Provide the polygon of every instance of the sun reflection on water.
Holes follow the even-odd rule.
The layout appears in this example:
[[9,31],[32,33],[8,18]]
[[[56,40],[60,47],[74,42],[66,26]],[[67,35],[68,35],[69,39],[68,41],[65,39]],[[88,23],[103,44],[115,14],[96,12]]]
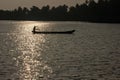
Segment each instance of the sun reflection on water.
[[[42,80],[45,79],[47,79],[52,72],[52,68],[47,65],[46,63],[47,62],[43,60],[42,57],[41,58],[43,48],[36,45],[38,44],[42,44],[46,42],[44,41],[46,41],[44,37],[46,36],[44,35],[39,35],[39,38],[38,36],[31,33],[27,33],[30,32],[31,32],[34,25],[37,25],[42,26],[47,24],[41,23],[40,24],[37,22],[38,23],[32,22],[28,23],[21,23],[21,25],[16,29],[18,29],[20,33],[25,33],[18,36],[17,37],[17,41],[18,49],[20,52],[20,54],[17,59],[16,63],[19,69],[18,73],[17,73],[19,76],[20,80],[38,80],[42,78]],[[43,26],[42,28],[44,28]],[[42,49],[39,49],[40,48]]]

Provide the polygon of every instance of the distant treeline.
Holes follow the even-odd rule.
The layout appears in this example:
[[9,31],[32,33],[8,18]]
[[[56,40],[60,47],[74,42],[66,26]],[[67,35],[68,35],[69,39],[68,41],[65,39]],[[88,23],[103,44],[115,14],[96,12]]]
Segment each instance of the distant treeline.
[[93,0],[86,0],[85,3],[81,4],[82,5],[76,4],[76,6],[69,7],[66,5],[61,5],[57,7],[52,7],[51,9],[49,5],[45,6],[44,5],[41,9],[35,6],[34,6],[29,9],[25,7],[24,8],[18,7],[17,9],[11,10],[0,10],[0,20],[41,20],[46,21],[44,20],[49,21],[85,21],[102,22],[120,22],[120,0],[98,0],[98,2],[96,2]]

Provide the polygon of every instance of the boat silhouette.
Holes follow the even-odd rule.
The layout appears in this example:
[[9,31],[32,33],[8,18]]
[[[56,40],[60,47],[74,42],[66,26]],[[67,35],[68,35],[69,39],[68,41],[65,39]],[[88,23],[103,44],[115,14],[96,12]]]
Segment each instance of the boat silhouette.
[[31,31],[35,34],[73,34],[71,33],[75,32],[75,30],[71,30],[69,31]]
[[75,30],[62,31],[36,31],[34,26],[32,33],[35,34],[71,34],[75,32]]

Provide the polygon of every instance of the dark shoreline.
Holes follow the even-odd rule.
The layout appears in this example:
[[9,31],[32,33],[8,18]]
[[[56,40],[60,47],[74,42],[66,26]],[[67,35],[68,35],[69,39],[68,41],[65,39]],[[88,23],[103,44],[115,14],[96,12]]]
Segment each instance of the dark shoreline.
[[52,8],[48,5],[41,7],[43,8],[36,7],[38,6],[33,6],[29,9],[26,7],[20,7],[20,6],[17,8],[13,10],[0,10],[0,20],[7,20],[24,21],[22,20],[27,21],[79,21],[83,22],[100,23],[120,23],[120,10],[119,12],[120,6],[120,0],[98,0],[98,2],[95,2],[95,0],[85,0],[87,1],[82,4],[76,4],[76,6],[73,6],[69,7],[66,5],[60,5],[56,7],[53,6]]

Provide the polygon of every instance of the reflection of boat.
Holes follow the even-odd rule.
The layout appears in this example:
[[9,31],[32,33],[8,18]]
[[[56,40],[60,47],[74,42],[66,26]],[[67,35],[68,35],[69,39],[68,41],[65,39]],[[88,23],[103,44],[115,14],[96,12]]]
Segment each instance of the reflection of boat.
[[73,34],[71,33],[75,32],[75,30],[65,31],[37,31],[33,30],[32,32],[35,34]]

